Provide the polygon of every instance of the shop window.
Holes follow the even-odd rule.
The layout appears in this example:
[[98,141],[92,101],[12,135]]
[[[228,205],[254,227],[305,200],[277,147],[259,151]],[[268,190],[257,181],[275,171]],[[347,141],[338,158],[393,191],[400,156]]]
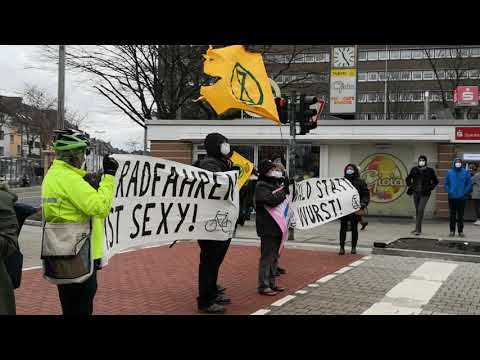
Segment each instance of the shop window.
[[311,54],[306,54],[304,60],[305,63],[314,63],[315,61],[315,55]]
[[434,80],[434,72],[432,71],[423,71],[423,80]]
[[367,61],[367,52],[365,51],[360,51],[359,54],[358,60],[361,61]]
[[389,80],[392,81],[399,81],[401,78],[401,74],[402,73],[394,71],[396,72],[389,72]]
[[316,146],[300,144],[296,146],[296,175],[302,180],[317,177],[319,177],[320,146]]
[[401,50],[401,59],[403,60],[407,60],[411,59],[412,55],[411,50]]
[[368,61],[377,61],[378,59],[378,51],[368,51]]
[[400,50],[391,50],[390,53],[390,60],[399,60],[400,58]]
[[412,80],[416,81],[421,80],[422,80],[422,71],[413,71],[412,74]]
[[469,71],[467,70],[460,70],[459,73],[460,79],[468,79]]
[[379,71],[378,76],[379,81],[380,81],[384,82],[386,79],[385,72],[380,72]]
[[359,82],[363,82],[367,81],[367,73],[363,72],[359,72],[358,75],[358,80]]
[[409,71],[402,71],[401,74],[401,80],[403,81],[407,81],[411,80],[411,72]]
[[369,72],[368,75],[368,81],[372,81],[374,82],[378,80],[378,73],[376,72]]

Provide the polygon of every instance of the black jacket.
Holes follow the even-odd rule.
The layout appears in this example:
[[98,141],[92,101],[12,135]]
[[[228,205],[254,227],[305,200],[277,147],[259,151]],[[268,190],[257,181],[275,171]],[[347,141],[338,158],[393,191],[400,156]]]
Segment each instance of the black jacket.
[[286,195],[283,189],[274,193],[273,192],[281,187],[280,183],[275,179],[271,179],[261,176],[256,186],[255,193],[256,217],[256,225],[257,235],[261,237],[281,237],[282,233],[280,228],[274,219],[270,215],[265,206],[274,207],[279,205],[286,199]]
[[230,162],[226,159],[215,157],[210,156],[206,156],[206,157],[193,163],[193,166],[206,170],[213,172],[224,172],[232,170],[232,167]]
[[[362,208],[366,208],[370,201],[370,193],[367,185],[365,181],[360,178],[360,174],[358,169],[356,165],[352,164],[348,164],[344,170],[344,177],[351,182],[351,183],[357,190],[359,194],[360,198],[360,203]],[[353,167],[355,171],[354,172],[353,176],[347,176],[346,171],[347,167]]]
[[417,177],[421,177],[422,191],[421,195],[430,195],[431,193],[439,183],[436,175],[434,170],[430,167],[426,167],[423,171],[420,171],[418,167],[416,166],[411,169],[409,174],[406,179],[406,183],[409,188],[407,192],[409,195],[413,194],[415,182]]

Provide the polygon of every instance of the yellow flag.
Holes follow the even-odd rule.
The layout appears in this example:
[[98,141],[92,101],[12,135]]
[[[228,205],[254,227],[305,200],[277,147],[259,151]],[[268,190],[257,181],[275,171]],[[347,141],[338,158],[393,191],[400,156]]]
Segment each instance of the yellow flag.
[[270,84],[263,61],[261,54],[251,53],[245,50],[244,46],[240,45],[235,45],[213,50],[211,45],[205,56],[204,70],[205,74],[220,78],[216,83],[210,86],[202,86],[200,92],[201,96],[198,100],[205,99],[219,115],[230,109],[239,109],[252,112],[272,120],[277,123],[280,123]]
[[230,159],[233,163],[235,165],[239,167],[240,169],[239,179],[237,183],[239,190],[248,180],[253,170],[254,164],[236,152],[233,152],[233,153]]

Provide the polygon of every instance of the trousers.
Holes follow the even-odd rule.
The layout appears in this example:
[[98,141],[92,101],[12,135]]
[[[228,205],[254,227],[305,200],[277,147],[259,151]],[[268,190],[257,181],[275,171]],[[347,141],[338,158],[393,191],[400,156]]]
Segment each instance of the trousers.
[[425,208],[430,196],[428,195],[423,195],[416,192],[415,192],[413,197],[416,213],[416,224],[415,231],[420,232],[422,231],[422,224],[424,216],[424,212]]
[[197,298],[198,307],[203,308],[207,307],[213,304],[218,295],[217,283],[219,270],[228,250],[231,240],[231,239],[226,241],[204,240],[197,240],[200,248],[200,259],[198,281],[199,296]]
[[477,220],[480,220],[480,199],[474,199],[474,204],[476,215]]
[[341,218],[340,235],[340,245],[342,248],[345,246],[346,236],[348,226],[348,222],[350,222],[351,226],[352,238],[352,248],[355,248],[357,244],[358,240],[358,218],[355,214],[351,214]]
[[265,237],[261,237],[261,254],[259,264],[258,287],[259,290],[276,287],[276,275],[278,264],[279,250],[281,242],[281,237],[267,237],[263,236]]
[[93,315],[93,305],[94,299],[97,289],[97,283],[96,268],[90,277],[84,282],[80,283],[57,285],[63,315]]
[[456,225],[458,229],[458,233],[463,233],[464,223],[464,213],[466,202],[464,199],[449,199],[450,225],[450,232],[455,232]]

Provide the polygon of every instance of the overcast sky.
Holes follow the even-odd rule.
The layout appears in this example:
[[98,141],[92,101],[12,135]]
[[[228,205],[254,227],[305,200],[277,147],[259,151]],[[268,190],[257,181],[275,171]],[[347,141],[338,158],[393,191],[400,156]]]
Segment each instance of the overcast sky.
[[[93,136],[110,142],[117,147],[126,148],[127,141],[131,139],[137,140],[143,148],[143,129],[125,115],[118,111],[101,95],[84,82],[85,78],[78,74],[67,72],[65,88],[65,106],[72,111],[77,111],[88,116],[82,126]],[[9,96],[19,96],[26,83],[34,85],[46,91],[48,95],[55,98],[58,90],[58,74],[54,68],[43,70],[37,68],[43,65],[40,59],[40,46],[0,45],[0,95]]]

